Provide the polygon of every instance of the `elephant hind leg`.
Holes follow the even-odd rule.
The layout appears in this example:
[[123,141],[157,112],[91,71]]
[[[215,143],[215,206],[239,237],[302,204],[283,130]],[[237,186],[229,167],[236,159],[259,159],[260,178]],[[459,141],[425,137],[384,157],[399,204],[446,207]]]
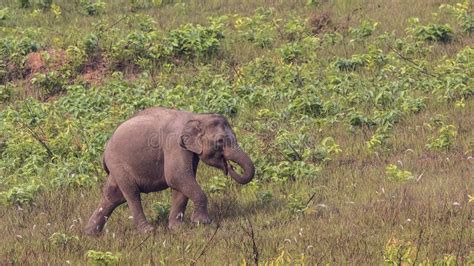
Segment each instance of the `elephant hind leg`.
[[116,207],[122,204],[126,201],[124,196],[122,192],[114,180],[109,176],[106,184],[104,187],[100,204],[91,216],[85,229],[85,233],[89,235],[99,235],[103,229],[106,222]]
[[129,172],[124,171],[120,174],[114,175],[116,179],[117,183],[121,190],[130,210],[132,214],[135,225],[140,232],[145,233],[151,232],[155,229],[146,219],[143,209],[141,201],[140,190],[135,182],[131,182],[130,180],[135,180],[139,179]]

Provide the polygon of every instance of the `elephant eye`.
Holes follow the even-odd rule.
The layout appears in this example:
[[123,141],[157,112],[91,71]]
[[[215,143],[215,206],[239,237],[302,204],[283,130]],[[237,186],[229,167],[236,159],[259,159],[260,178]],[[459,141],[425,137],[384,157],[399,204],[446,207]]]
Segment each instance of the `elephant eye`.
[[216,141],[216,146],[220,148],[221,147],[224,145],[224,139],[221,138]]

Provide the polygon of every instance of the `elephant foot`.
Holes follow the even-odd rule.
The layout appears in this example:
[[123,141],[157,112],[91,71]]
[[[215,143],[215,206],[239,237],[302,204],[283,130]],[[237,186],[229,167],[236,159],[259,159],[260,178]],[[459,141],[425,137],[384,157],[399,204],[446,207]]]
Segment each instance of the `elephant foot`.
[[147,222],[145,223],[144,223],[138,226],[137,228],[140,233],[147,234],[154,231],[155,229],[155,227]]
[[96,237],[100,235],[104,226],[104,224],[100,224],[102,223],[96,221],[93,219],[91,219],[88,223],[84,229],[84,233],[87,235]]
[[183,225],[184,216],[183,212],[181,212],[176,215],[170,215],[168,223],[168,229],[173,230],[173,231],[176,230],[181,227],[182,223]]
[[85,230],[84,228],[84,233],[89,236],[97,237],[98,236],[102,233],[100,232],[102,231],[98,230],[97,226],[86,226]]
[[211,222],[211,220],[208,214],[198,213],[194,212],[192,215],[191,220],[193,223],[200,225],[198,224],[210,224]]

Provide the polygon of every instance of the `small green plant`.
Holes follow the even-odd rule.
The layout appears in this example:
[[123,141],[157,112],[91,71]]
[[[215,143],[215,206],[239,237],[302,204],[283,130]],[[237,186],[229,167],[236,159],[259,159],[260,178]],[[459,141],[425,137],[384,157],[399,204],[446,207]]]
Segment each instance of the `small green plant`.
[[424,41],[435,42],[440,42],[447,43],[451,41],[453,37],[453,31],[451,27],[447,24],[442,25],[436,24],[421,25],[418,18],[412,18],[409,22],[411,26],[407,30],[408,33],[413,35],[417,38]]
[[274,41],[276,37],[276,29],[274,21],[272,20],[273,14],[273,10],[271,9],[258,8],[255,13],[257,13],[252,17],[243,17],[239,18],[235,21],[235,25],[242,38],[246,39],[248,41],[253,43],[257,46],[263,48],[267,48],[272,47]]
[[6,102],[10,100],[13,94],[12,87],[7,84],[5,85],[0,85],[0,102]]
[[281,56],[284,60],[286,62],[293,62],[297,60],[302,54],[302,48],[299,43],[289,43],[284,45],[279,49],[279,51]]
[[27,8],[31,6],[30,1],[28,0],[20,0],[18,1],[19,3],[21,8]]
[[96,34],[90,33],[85,38],[83,42],[84,46],[85,53],[90,57],[96,56],[99,51],[99,39]]
[[10,15],[9,10],[9,9],[10,8],[6,7],[2,9],[0,9],[0,21],[2,21],[7,20]]
[[338,154],[342,151],[340,147],[335,141],[332,137],[325,137],[320,143],[314,150],[312,149],[306,149],[302,157],[311,160],[315,162],[319,162],[322,163],[331,161],[333,158],[333,156]]
[[64,92],[67,84],[68,84],[68,77],[69,73],[62,73],[58,71],[52,71],[45,74],[41,73],[37,73],[31,80],[31,82],[34,86],[40,90],[42,96],[50,96],[59,93]]
[[49,239],[53,245],[60,246],[65,246],[74,242],[80,241],[78,236],[70,236],[64,233],[56,232],[49,237]]
[[411,242],[395,239],[397,238],[391,238],[385,246],[383,254],[384,260],[386,264],[391,265],[408,265],[413,264],[413,257],[415,257],[416,249]]
[[389,180],[401,182],[407,181],[413,179],[414,177],[412,173],[408,171],[399,169],[396,165],[392,164],[389,164],[386,168],[386,175]]
[[306,31],[305,22],[302,20],[298,18],[294,18],[288,22],[283,26],[283,33],[287,39],[291,41],[295,41],[300,40],[306,35]]
[[436,137],[430,138],[429,143],[425,146],[428,148],[434,150],[443,150],[445,151],[450,149],[454,144],[455,138],[456,140],[457,131],[455,126],[453,125],[444,125],[444,124],[439,128],[438,132],[438,136]]
[[118,263],[120,259],[121,254],[120,253],[112,254],[114,253],[108,251],[106,252],[92,250],[88,250],[86,253],[86,257],[91,260],[93,264],[100,265],[112,265]]
[[152,207],[156,214],[156,218],[159,220],[166,220],[168,217],[171,206],[169,203],[163,202],[154,202],[152,205]]
[[40,190],[42,186],[41,185],[33,184],[28,184],[30,185],[25,185],[21,186],[13,187],[6,192],[1,193],[5,195],[7,202],[13,205],[24,206],[22,205],[27,205],[32,203],[35,197],[35,196]]
[[353,27],[349,28],[349,32],[353,38],[354,39],[350,41],[361,41],[367,38],[372,35],[372,34],[376,29],[378,25],[378,22],[373,22],[365,20],[363,21],[362,21],[358,27]]
[[260,203],[261,202],[263,204],[267,204],[272,201],[273,197],[273,193],[272,195],[271,191],[260,191],[257,193],[257,197]]
[[227,179],[224,178],[220,176],[213,176],[209,181],[209,189],[210,193],[220,193],[224,192],[227,186]]
[[86,14],[90,16],[94,16],[99,14],[103,12],[104,11],[106,7],[106,3],[99,0],[100,1],[85,0],[81,0],[80,3],[80,4],[82,8],[85,13]]
[[288,198],[288,200],[287,207],[291,214],[302,214],[309,208],[307,200],[302,196],[304,195],[290,194]]
[[458,3],[454,6],[449,4],[442,4],[440,7],[441,10],[445,9],[449,12],[455,16],[463,31],[467,33],[470,33],[474,31],[474,16],[471,14],[474,13],[470,9],[470,0],[465,0],[462,2]]
[[51,0],[40,0],[39,3],[40,7],[45,11],[48,11],[51,7],[53,1]]
[[365,55],[361,55],[355,54],[350,58],[339,58],[334,61],[334,66],[340,71],[354,71],[358,69],[367,65],[368,59]]

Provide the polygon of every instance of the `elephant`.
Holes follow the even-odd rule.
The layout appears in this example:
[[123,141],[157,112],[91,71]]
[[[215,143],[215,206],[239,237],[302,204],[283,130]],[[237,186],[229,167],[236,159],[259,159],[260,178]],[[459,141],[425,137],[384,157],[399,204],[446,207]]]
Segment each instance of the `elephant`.
[[[134,224],[139,232],[147,233],[154,230],[154,226],[146,220],[141,203],[141,193],[157,192],[171,187],[171,205],[168,222],[168,228],[176,230],[183,222],[183,217],[189,198],[194,204],[194,208],[191,218],[191,222],[205,224],[211,222],[207,209],[208,199],[196,180],[196,171],[200,160],[209,165],[222,170],[225,175],[229,175],[240,184],[246,184],[254,178],[255,168],[251,159],[238,145],[236,137],[227,120],[224,116],[210,113],[198,114],[190,112],[159,107],[150,107],[139,112],[118,126],[106,144],[102,160],[104,169],[108,175],[106,183],[103,188],[101,200],[97,208],[91,216],[85,228],[85,233],[89,235],[99,235],[102,231],[106,222],[116,207],[126,202],[132,214]],[[236,172],[230,161],[234,162],[243,169],[242,175]]]

